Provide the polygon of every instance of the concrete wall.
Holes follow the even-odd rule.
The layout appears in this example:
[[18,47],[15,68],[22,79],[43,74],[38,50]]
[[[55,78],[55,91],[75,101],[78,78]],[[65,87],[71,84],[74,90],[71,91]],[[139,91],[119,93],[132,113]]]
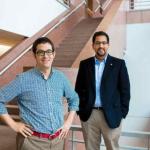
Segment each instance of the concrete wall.
[[150,21],[150,9],[148,10],[142,10],[128,11],[127,14],[127,22],[128,24],[139,23],[149,23]]
[[150,133],[150,108],[149,110],[150,103],[149,99],[150,79],[149,80],[150,72],[149,68],[150,60],[150,44],[149,46],[150,40],[149,36],[150,34],[150,23],[142,23],[140,24],[128,24],[127,27],[127,50],[125,56],[126,61],[131,82],[131,99],[129,117],[130,124],[126,122],[126,127],[131,129],[132,130],[149,131]]

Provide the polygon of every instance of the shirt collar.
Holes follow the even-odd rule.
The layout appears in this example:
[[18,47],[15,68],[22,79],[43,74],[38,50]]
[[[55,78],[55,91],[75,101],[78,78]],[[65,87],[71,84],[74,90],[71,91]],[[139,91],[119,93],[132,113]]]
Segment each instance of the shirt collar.
[[94,56],[95,60],[95,64],[101,64],[99,63],[104,62],[105,65],[108,55],[108,53],[102,61],[100,61],[95,57]]
[[[37,73],[43,77],[44,77],[43,73],[38,69],[40,68],[35,67],[34,69],[36,73]],[[54,69],[52,67],[50,75],[49,74],[49,78],[54,72]]]

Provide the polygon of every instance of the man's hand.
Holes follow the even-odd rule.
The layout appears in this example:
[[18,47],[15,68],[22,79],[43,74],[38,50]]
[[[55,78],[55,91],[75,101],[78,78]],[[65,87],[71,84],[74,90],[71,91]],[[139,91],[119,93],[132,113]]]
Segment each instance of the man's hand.
[[68,133],[72,123],[75,115],[77,113],[74,111],[70,111],[66,120],[64,124],[61,129],[61,134],[60,132],[59,138],[62,139],[66,138],[66,137]]
[[1,119],[10,127],[15,131],[23,135],[24,137],[31,136],[33,132],[32,131],[30,126],[25,124],[21,122],[17,122],[13,120],[9,114],[4,114],[0,116]]
[[30,126],[25,124],[21,122],[15,122],[14,126],[12,126],[12,129],[18,133],[22,134],[24,137],[27,137],[32,135],[33,133],[33,132],[30,128]]
[[62,139],[66,138],[67,135],[71,126],[72,122],[65,122],[63,126],[61,126],[63,127],[59,129],[61,129],[61,134],[60,132],[59,138]]

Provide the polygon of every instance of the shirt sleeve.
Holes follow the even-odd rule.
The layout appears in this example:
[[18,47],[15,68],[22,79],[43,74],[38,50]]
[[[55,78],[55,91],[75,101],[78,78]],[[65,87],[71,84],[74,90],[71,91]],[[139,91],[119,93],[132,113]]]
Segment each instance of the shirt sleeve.
[[8,113],[6,108],[5,105],[6,103],[10,101],[21,93],[21,87],[20,78],[21,77],[17,76],[16,79],[11,82],[7,85],[0,89],[0,114],[4,114]]
[[63,78],[64,88],[64,97],[66,97],[68,105],[69,112],[70,111],[72,110],[73,111],[78,111],[79,109],[79,99],[78,95],[73,88],[70,82],[65,75],[63,76],[64,80]]

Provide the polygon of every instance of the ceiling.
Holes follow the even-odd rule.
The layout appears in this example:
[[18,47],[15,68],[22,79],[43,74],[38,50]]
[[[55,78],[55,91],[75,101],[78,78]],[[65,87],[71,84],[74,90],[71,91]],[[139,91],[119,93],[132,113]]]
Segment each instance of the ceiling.
[[16,34],[11,32],[5,31],[0,29],[0,56],[10,49],[10,48],[14,46],[22,41],[24,41],[22,40],[26,38],[25,37],[21,35]]
[[16,34],[11,32],[5,31],[0,29],[0,44],[9,45],[7,46],[12,46],[22,41],[25,37],[21,35]]

